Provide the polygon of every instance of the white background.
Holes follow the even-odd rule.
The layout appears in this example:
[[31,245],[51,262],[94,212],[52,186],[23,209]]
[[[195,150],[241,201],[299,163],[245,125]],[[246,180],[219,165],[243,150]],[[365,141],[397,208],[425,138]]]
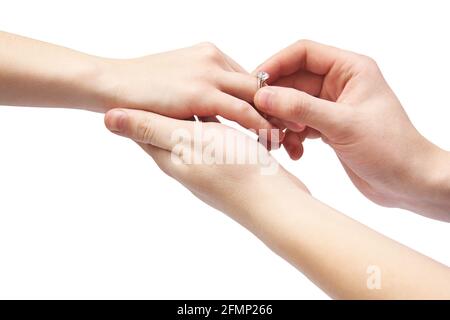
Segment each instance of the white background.
[[[133,143],[110,133],[103,127],[103,115],[74,110],[0,107],[0,298],[328,298],[314,284],[268,249],[251,234],[222,214],[202,203],[181,186],[160,172],[151,159]],[[448,94],[450,65],[448,2],[444,1],[180,1],[15,1],[0,1],[0,29],[55,43],[97,55],[119,58],[133,57],[188,46],[205,40],[213,42],[249,70],[280,49],[301,38],[307,38],[366,54],[375,58],[415,124],[424,135],[443,148],[450,149],[450,103]],[[282,151],[274,152],[281,163],[301,178],[317,198],[388,236],[450,266],[450,225],[424,218],[402,210],[381,208],[362,197],[349,181],[331,150],[316,140],[307,142],[305,156],[300,162],[292,163]]]

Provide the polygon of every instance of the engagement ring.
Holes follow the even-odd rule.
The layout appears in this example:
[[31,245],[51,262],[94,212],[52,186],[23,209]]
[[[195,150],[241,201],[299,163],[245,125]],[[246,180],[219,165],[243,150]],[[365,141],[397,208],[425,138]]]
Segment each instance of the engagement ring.
[[263,71],[259,71],[261,72],[258,72],[257,77],[258,85],[258,89],[259,89],[266,85],[266,80],[268,80],[270,76],[267,72]]

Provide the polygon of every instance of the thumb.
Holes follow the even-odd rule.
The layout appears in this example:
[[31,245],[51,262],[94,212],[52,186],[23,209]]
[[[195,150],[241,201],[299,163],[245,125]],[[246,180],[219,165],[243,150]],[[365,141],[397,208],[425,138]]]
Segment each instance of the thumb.
[[349,108],[345,105],[314,97],[302,91],[290,88],[272,86],[261,88],[256,94],[254,101],[257,108],[264,113],[277,118],[288,121],[304,124],[317,130],[327,135],[333,135],[342,127],[346,125],[345,121],[348,117]]

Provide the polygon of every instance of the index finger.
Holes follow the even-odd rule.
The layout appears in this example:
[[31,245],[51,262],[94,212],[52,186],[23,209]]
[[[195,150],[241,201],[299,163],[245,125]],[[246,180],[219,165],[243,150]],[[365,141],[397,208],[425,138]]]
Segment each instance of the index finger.
[[267,60],[263,64],[258,67],[256,71],[265,71],[269,73],[270,77],[267,83],[272,83],[281,77],[290,75],[302,69],[319,75],[323,75],[327,74],[335,63],[341,61],[346,52],[346,51],[330,46],[307,40],[300,40],[279,52]]

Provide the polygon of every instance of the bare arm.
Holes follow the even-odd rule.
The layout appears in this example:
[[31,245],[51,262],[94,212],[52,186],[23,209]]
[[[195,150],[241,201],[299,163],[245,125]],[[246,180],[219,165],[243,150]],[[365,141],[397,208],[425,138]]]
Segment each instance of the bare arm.
[[[218,123],[199,123],[171,119],[142,111],[122,109],[108,112],[105,119],[106,125],[116,133],[130,138],[138,142],[167,174],[179,181],[203,201],[224,212],[250,230],[274,251],[295,266],[332,297],[337,298],[372,299],[450,299],[450,269],[443,265],[378,233],[325,205],[311,196],[301,182],[281,167],[269,174],[261,174],[261,168],[269,164],[272,169],[275,162],[264,148],[265,157],[261,156],[258,164],[244,164],[227,158],[227,164],[183,163],[187,158],[180,158],[178,163],[173,161],[176,154],[170,151],[177,150],[184,156],[204,151],[200,148],[193,149],[193,143],[185,143],[183,149],[179,151],[178,139],[170,139],[179,130],[191,133],[191,139],[202,139],[193,134],[195,129],[204,134],[204,145],[211,147],[211,136],[215,136],[218,142],[223,137],[243,135]],[[216,158],[236,151],[232,144],[219,144],[215,153]],[[233,153],[237,160],[238,154],[249,154],[259,144],[247,137],[247,148],[238,149],[238,153]],[[201,146],[202,141],[194,140]]]
[[252,231],[274,251],[295,266],[331,297],[342,299],[450,299],[450,268],[388,238],[336,211],[300,190],[286,187],[281,193],[275,192],[258,197],[267,201],[252,201],[251,212],[244,212],[256,218],[252,224]]
[[254,109],[251,104],[257,89],[256,79],[211,43],[204,43],[168,52],[155,54],[129,59],[112,59],[97,57],[55,45],[3,32],[0,32],[0,105],[78,108],[101,112],[105,112],[113,107],[126,107],[150,111],[176,118],[186,119],[195,115],[201,117],[209,117],[218,115],[255,130],[272,128],[271,124]]
[[102,78],[104,64],[102,59],[62,47],[39,41],[3,32],[0,32],[0,104],[4,105],[27,106],[60,107],[77,107],[97,111],[105,111],[105,104],[107,100],[107,91],[101,85],[106,85]]

